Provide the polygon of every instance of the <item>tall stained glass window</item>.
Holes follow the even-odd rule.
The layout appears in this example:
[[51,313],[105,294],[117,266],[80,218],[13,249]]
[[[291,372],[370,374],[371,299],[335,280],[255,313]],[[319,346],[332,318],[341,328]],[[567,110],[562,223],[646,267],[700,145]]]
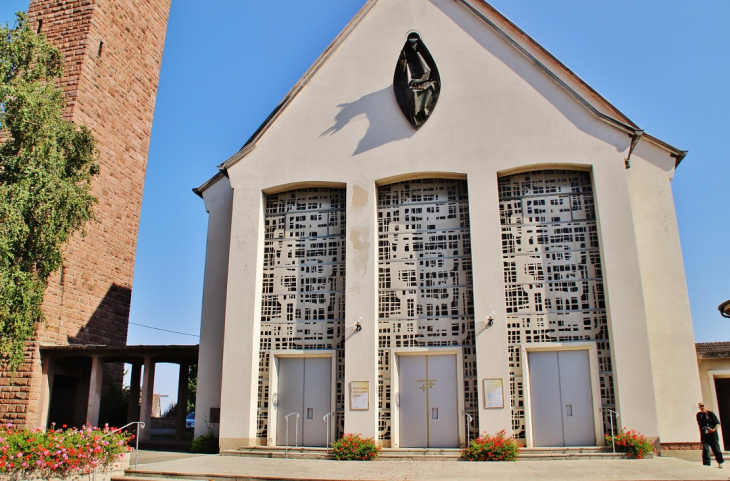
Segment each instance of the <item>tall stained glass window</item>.
[[466,411],[474,418],[471,430],[477,434],[477,391],[473,304],[471,247],[467,182],[463,180],[445,179],[420,179],[381,186],[378,191],[379,277],[379,375],[378,384],[379,440],[391,440],[391,367],[389,363],[391,349],[403,347],[462,346]]
[[344,371],[345,259],[345,189],[305,188],[266,196],[265,208],[265,230],[259,373],[258,382],[258,410],[257,437],[265,442],[268,436],[269,362],[271,350],[336,350],[336,400],[335,413],[337,431],[334,440],[342,434],[344,427],[344,398],[343,393]]
[[545,170],[522,173],[499,178],[499,191],[502,244],[510,361],[510,389],[512,398],[513,432],[516,438],[525,438],[525,411],[523,389],[523,361],[520,357],[520,345],[539,342],[596,341],[599,360],[601,399],[603,407],[614,407],[613,381],[599,242],[590,171]]

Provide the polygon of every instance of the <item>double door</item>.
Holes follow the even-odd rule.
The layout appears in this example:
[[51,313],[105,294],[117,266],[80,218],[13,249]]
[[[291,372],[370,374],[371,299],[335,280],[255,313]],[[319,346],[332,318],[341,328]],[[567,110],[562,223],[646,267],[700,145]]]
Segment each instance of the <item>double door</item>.
[[589,363],[588,350],[570,350],[568,351],[542,351],[528,352],[533,444],[541,447],[558,446],[592,446],[596,444],[594,409]]
[[[326,446],[327,426],[323,418],[327,413],[331,412],[331,358],[289,358],[283,357],[278,360],[277,428],[276,445],[285,445],[287,441],[287,424],[288,426],[288,445],[294,445],[320,447]],[[299,413],[288,416],[288,423],[286,417],[293,413]]]
[[459,447],[457,395],[457,360],[455,355],[430,355],[416,356],[406,355],[398,357],[399,369],[399,429],[400,447]]

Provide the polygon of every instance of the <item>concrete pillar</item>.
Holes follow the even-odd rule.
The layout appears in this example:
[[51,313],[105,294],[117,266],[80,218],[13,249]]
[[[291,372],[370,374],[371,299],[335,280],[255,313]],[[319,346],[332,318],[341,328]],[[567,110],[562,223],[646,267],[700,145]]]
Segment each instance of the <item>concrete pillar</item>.
[[50,407],[50,403],[52,386],[53,366],[51,357],[47,355],[42,359],[42,371],[41,388],[38,413],[37,426],[45,428],[48,423],[48,415]]
[[230,241],[232,202],[233,195],[228,179],[223,178],[204,193],[205,207],[209,214],[200,332],[200,341],[196,398],[196,421],[195,436],[207,434],[210,427],[218,437],[220,422],[213,423],[208,414],[212,408],[220,409],[221,403],[223,351],[225,326],[227,284]]
[[[376,437],[378,433],[378,287],[377,189],[374,183],[365,178],[355,183],[348,183],[347,192],[347,232],[346,271],[345,362],[345,433],[359,433],[366,437]],[[370,391],[369,410],[350,410],[350,383],[368,381]],[[359,332],[355,326],[359,323],[362,328]],[[395,402],[393,398],[391,405],[394,410]]]
[[151,429],[152,409],[154,389],[155,363],[151,358],[145,358],[144,363],[144,378],[142,390],[140,420],[145,423],[145,427],[140,429],[139,441],[149,441],[151,433]]
[[189,365],[187,361],[186,361],[180,363],[178,386],[178,393],[176,415],[176,429],[175,440],[185,440],[185,429],[187,410],[188,384]]
[[[495,208],[495,199],[499,198],[497,177],[491,172],[478,172],[468,177],[471,238],[481,240],[472,244],[474,308],[478,404],[477,408],[478,418],[472,422],[478,429],[478,433],[494,433],[505,430],[508,434],[512,433],[509,356],[507,339],[508,335],[503,267],[501,236],[495,234],[501,231],[499,209]],[[485,379],[502,380],[504,406],[500,408],[486,406],[484,386]],[[458,422],[466,422],[465,415]]]
[[89,381],[89,390],[85,424],[93,426],[98,426],[99,420],[99,414],[102,386],[104,361],[99,357],[95,355],[92,359],[91,371]]
[[140,387],[142,364],[137,363],[132,365],[132,368],[130,382],[130,394],[128,404],[127,423],[139,421],[140,419]]

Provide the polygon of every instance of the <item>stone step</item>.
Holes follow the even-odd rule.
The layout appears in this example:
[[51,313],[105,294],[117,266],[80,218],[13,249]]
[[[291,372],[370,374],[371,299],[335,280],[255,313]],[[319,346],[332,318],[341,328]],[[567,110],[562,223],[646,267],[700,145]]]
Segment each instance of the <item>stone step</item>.
[[[532,448],[522,448],[519,460],[558,460],[581,459],[625,459],[627,454],[607,452],[605,447],[597,446],[582,447]],[[291,447],[287,450],[284,446],[257,446],[255,447],[242,447],[236,450],[223,450],[220,455],[234,456],[283,459],[287,457],[291,459],[328,459],[326,448],[302,447]],[[460,449],[451,448],[435,449],[409,448],[396,449],[384,448],[378,459],[383,460],[414,460],[433,461],[440,460],[457,461],[461,459]]]
[[222,481],[226,478],[215,477],[217,478],[212,478],[208,476],[204,477],[200,477],[199,475],[182,475],[178,474],[174,475],[167,475],[164,473],[126,473],[128,474],[117,476],[112,476],[109,481],[172,481],[176,480],[181,481],[210,481],[211,479],[216,479],[216,481]]

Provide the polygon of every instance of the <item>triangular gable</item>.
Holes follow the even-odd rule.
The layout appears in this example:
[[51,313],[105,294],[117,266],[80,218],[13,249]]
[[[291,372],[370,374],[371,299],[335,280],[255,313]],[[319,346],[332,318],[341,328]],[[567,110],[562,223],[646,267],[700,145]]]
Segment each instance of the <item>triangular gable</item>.
[[[609,102],[528,35],[484,0],[455,0],[496,33],[509,45],[525,57],[596,118],[632,137],[632,141],[629,156],[638,142],[642,138],[661,148],[677,159],[676,166],[687,153],[647,134]],[[235,164],[255,148],[258,142],[308,83],[325,64],[380,0],[369,0],[300,79],[238,152],[217,167],[225,175],[228,168]],[[199,195],[219,176],[215,176],[194,191]]]

